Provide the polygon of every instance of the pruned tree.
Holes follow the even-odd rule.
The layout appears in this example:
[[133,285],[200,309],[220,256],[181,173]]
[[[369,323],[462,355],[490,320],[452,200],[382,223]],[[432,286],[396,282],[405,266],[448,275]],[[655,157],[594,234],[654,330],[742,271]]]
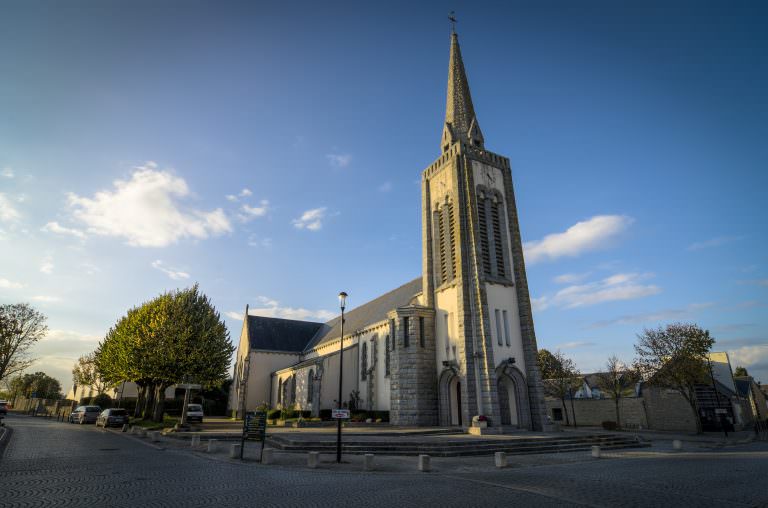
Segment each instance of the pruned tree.
[[634,363],[644,381],[650,385],[668,388],[676,391],[688,402],[695,417],[698,432],[702,431],[694,385],[705,383],[708,375],[708,354],[714,342],[708,331],[702,329],[695,324],[673,323],[664,328],[646,329],[638,337],[638,342],[635,346],[637,357]]
[[34,394],[34,398],[45,399],[62,399],[61,386],[58,380],[42,372],[35,373],[27,373],[16,377],[11,381],[10,386],[11,391],[15,397],[22,397],[31,398]]
[[14,304],[0,305],[0,381],[19,373],[31,366],[34,360],[29,354],[30,348],[47,334],[48,328],[45,324],[47,317],[28,304],[24,303]]
[[614,400],[617,427],[621,429],[620,408],[620,399],[631,393],[639,378],[637,370],[620,361],[614,354],[608,360],[606,364],[606,372],[596,373],[597,383],[600,389]]
[[73,381],[76,386],[86,386],[93,387],[96,391],[96,395],[100,395],[116,384],[107,380],[102,373],[96,360],[97,354],[95,351],[86,355],[81,356],[77,361],[72,371]]
[[734,377],[745,377],[749,376],[748,372],[746,368],[742,366],[737,366],[734,372]]
[[[573,397],[573,391],[579,388],[583,382],[579,371],[572,360],[564,355],[558,350],[552,353],[545,349],[539,349],[538,354],[539,366],[543,381],[545,393],[550,396],[558,399],[561,401],[565,417],[566,425],[570,425],[568,412],[566,404],[566,397]],[[575,426],[575,415],[573,415],[574,423]]]

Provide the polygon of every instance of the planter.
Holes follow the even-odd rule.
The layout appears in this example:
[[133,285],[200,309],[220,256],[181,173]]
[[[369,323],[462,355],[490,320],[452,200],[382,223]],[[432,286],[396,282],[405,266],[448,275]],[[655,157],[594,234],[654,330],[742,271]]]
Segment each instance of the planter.
[[479,428],[487,428],[488,424],[488,422],[486,421],[473,421],[472,423],[472,427]]

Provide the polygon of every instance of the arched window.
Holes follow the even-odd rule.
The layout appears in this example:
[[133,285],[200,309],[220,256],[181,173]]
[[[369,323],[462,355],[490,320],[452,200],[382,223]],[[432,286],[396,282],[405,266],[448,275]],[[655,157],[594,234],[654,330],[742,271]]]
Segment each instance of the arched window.
[[368,352],[367,343],[363,341],[361,352],[361,380],[365,381],[367,376],[368,362]]
[[438,286],[451,281],[455,278],[456,270],[456,243],[455,222],[453,204],[448,197],[443,204],[436,204],[433,213],[433,236],[434,254],[437,284]]
[[391,343],[390,335],[386,335],[385,344],[385,376],[390,376],[391,348]]
[[487,276],[502,278],[509,278],[510,274],[508,252],[506,241],[506,224],[504,216],[503,196],[496,190],[489,190],[480,185],[477,195],[478,223],[478,230],[480,254],[480,262],[482,266],[482,273]]
[[314,386],[314,370],[310,369],[308,374],[307,383],[307,404],[313,404]]
[[282,395],[283,397],[283,383],[282,379],[279,379],[278,389],[277,394],[277,403],[278,405],[282,404],[283,400]]
[[290,400],[289,400],[291,407],[296,401],[296,376],[294,373],[291,378],[290,391]]

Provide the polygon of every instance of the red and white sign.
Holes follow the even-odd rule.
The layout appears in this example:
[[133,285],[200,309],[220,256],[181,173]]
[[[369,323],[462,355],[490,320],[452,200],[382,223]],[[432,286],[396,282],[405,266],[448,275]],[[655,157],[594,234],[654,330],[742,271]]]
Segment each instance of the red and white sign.
[[347,409],[333,409],[332,412],[332,418],[335,419],[349,419],[350,417],[350,411]]

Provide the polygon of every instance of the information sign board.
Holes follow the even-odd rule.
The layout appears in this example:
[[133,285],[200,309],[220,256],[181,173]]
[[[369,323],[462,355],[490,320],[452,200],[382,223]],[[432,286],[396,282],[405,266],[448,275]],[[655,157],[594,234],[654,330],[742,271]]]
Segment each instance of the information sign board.
[[246,440],[251,439],[261,441],[261,451],[260,458],[263,452],[266,437],[267,415],[266,411],[250,411],[245,413],[241,443],[240,454],[240,458],[243,458],[244,445]]
[[332,418],[335,419],[349,419],[350,417],[350,411],[347,409],[333,409],[332,412]]

